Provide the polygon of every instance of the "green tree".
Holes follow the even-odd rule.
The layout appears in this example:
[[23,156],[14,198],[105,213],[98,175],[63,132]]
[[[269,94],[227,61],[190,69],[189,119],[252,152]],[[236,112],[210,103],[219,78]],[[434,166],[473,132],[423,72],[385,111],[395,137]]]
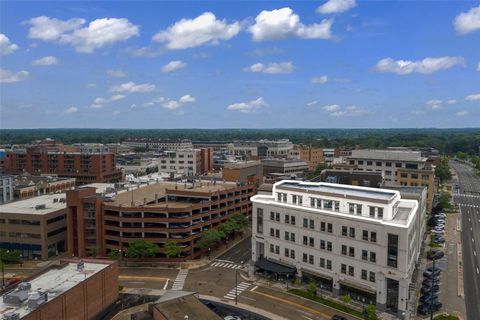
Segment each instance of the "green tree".
[[250,223],[248,219],[245,215],[236,213],[238,214],[234,214],[226,221],[228,221],[233,225],[234,229],[234,231],[241,231],[249,227]]
[[197,247],[201,249],[205,249],[209,248],[214,244],[218,242],[224,237],[225,237],[225,233],[221,231],[214,229],[210,229],[208,230],[203,232],[200,237],[196,245]]
[[378,320],[378,317],[376,311],[376,306],[371,304],[370,304],[365,307],[365,320]]
[[218,230],[222,232],[226,235],[229,235],[233,233],[238,228],[237,225],[236,225],[230,221],[227,220],[227,221],[223,223],[218,226]]
[[351,301],[351,296],[349,294],[345,294],[347,295],[342,296],[342,300],[346,305],[350,303]]
[[449,193],[445,192],[441,192],[438,199],[439,203],[440,206],[444,209],[448,209],[452,207],[451,202],[451,196]]
[[13,264],[20,263],[21,261],[21,254],[20,252],[16,250],[12,250],[0,249],[0,259],[2,263],[9,264]]
[[307,293],[311,296],[313,297],[316,296],[317,288],[316,284],[314,282],[310,282],[307,288]]
[[167,241],[164,248],[165,248],[165,254],[170,258],[176,257],[180,254],[182,250],[181,249],[177,244],[176,242],[172,241]]
[[95,246],[90,246],[86,248],[86,255],[89,257],[96,257],[98,253],[98,248]]
[[119,257],[119,252],[120,254],[119,250],[115,249],[111,250],[107,255],[110,259],[115,260],[117,260]]
[[460,151],[458,152],[457,152],[455,156],[459,159],[464,160],[468,159],[468,154],[464,152]]
[[444,182],[451,179],[452,177],[448,163],[448,159],[447,157],[443,157],[440,163],[435,169],[435,173],[436,177],[441,181],[439,182]]
[[131,242],[130,242],[128,246],[125,251],[126,256],[130,258],[150,258],[155,256],[160,250],[159,246],[156,244],[148,241],[142,240],[136,240]]
[[311,179],[316,177],[320,175],[323,170],[326,169],[330,168],[328,164],[324,163],[318,164],[314,171],[310,172],[307,176],[308,179]]

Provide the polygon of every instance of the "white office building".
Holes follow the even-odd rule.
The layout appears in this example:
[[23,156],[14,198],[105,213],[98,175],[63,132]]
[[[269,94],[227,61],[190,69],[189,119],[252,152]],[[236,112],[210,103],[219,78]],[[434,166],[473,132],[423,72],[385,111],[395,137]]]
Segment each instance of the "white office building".
[[0,175],[0,204],[2,204],[10,202],[14,200],[13,181],[13,176],[5,175]]
[[194,176],[200,173],[200,168],[199,167],[201,162],[200,155],[200,149],[184,149],[186,150],[167,151],[163,152],[159,157],[159,165],[158,163],[159,172],[172,173],[189,176]]
[[418,201],[402,199],[399,191],[326,183],[305,182],[284,180],[273,185],[272,194],[252,196],[253,212],[252,257],[257,271],[283,278],[295,275],[316,282],[319,288],[341,295],[349,294],[352,298],[361,302],[376,304],[378,309],[388,311],[404,319],[409,318],[409,288],[422,243],[422,211],[418,209]]

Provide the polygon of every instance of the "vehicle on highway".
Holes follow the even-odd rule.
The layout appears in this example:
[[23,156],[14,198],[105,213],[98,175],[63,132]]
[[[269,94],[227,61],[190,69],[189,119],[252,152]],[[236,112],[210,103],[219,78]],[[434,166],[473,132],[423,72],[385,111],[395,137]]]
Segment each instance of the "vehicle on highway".
[[422,295],[423,294],[431,292],[438,293],[439,291],[439,285],[437,284],[433,286],[433,288],[429,286],[422,286],[421,291]]
[[332,320],[346,320],[348,319],[344,317],[339,315],[333,315],[331,319]]
[[436,260],[440,259],[444,257],[444,252],[439,250],[431,249],[427,254],[427,259],[432,260]]

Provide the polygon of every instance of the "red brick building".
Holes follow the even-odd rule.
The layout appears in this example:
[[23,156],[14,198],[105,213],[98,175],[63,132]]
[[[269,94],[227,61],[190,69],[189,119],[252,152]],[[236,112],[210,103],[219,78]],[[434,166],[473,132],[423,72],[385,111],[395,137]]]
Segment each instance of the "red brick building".
[[16,174],[28,173],[33,175],[50,174],[54,174],[60,177],[71,177],[76,178],[77,185],[98,182],[116,182],[122,179],[122,174],[121,170],[116,168],[116,161],[115,154],[111,153],[81,153],[77,151],[75,146],[65,146],[61,143],[50,140],[46,140],[32,146],[29,146],[23,150],[7,151],[5,160],[4,169],[5,173]]
[[124,251],[129,242],[136,240],[146,240],[156,243],[162,251],[157,255],[157,259],[168,261],[163,248],[167,241],[174,241],[182,248],[182,252],[176,260],[181,261],[198,258],[203,253],[195,245],[203,231],[216,227],[237,212],[250,217],[252,208],[249,198],[255,194],[255,186],[251,185],[241,186],[231,182],[217,183],[204,181],[193,184],[157,183],[118,193],[113,199],[103,199],[100,194],[96,194],[95,188],[79,188],[67,192],[68,251],[70,255],[85,257],[90,247],[95,247],[100,255],[105,255],[114,250]]

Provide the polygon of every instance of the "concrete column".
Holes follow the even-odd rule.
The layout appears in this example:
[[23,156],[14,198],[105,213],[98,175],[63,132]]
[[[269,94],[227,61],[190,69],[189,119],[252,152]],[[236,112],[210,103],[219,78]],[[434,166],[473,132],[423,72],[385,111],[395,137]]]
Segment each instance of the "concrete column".
[[386,307],[386,303],[387,289],[386,279],[384,274],[380,272],[376,274],[377,293],[376,298],[377,309],[381,311],[385,311]]

